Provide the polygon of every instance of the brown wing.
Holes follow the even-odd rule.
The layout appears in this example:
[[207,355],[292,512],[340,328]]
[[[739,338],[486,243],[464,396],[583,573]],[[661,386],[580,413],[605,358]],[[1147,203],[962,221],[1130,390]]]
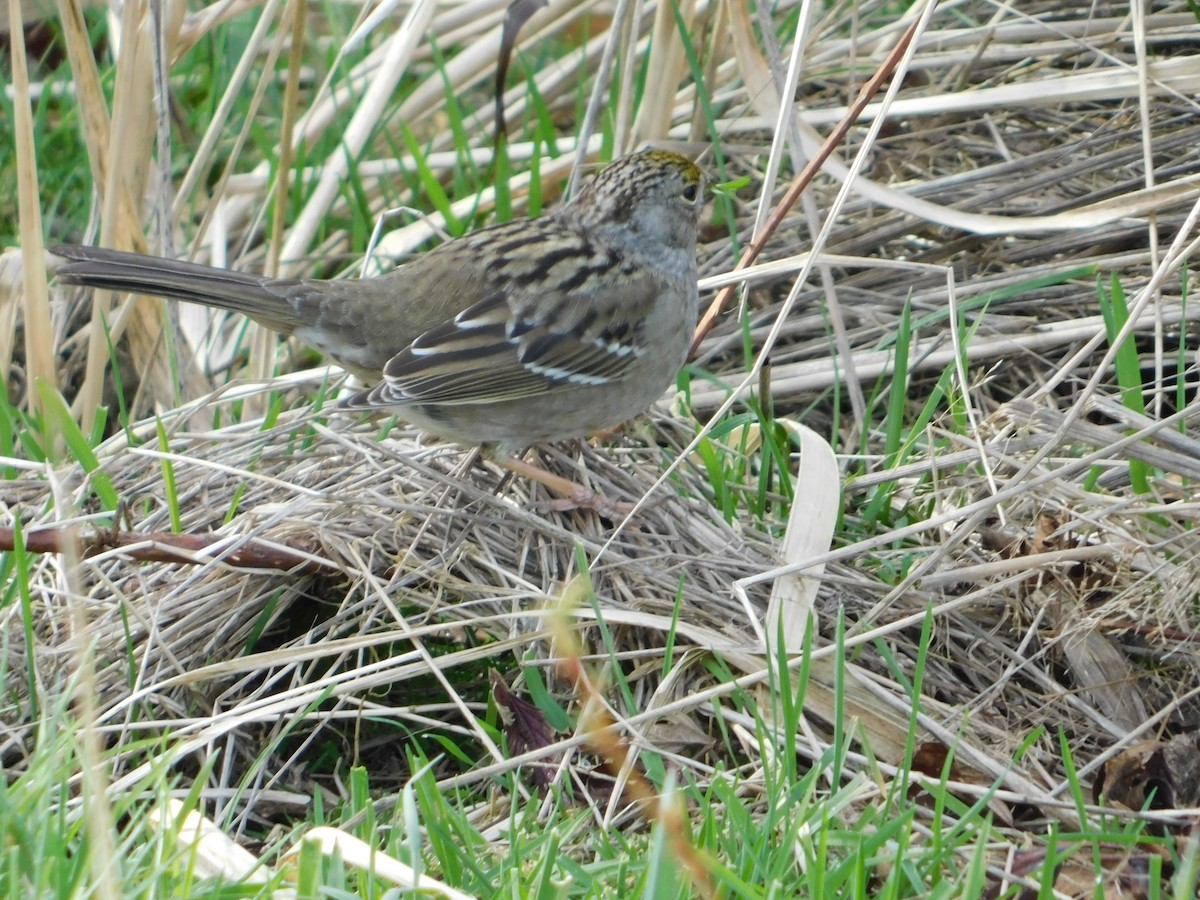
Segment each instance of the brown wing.
[[654,350],[642,342],[642,325],[660,289],[651,277],[625,278],[609,290],[545,294],[533,297],[523,290],[519,296],[497,291],[445,323],[425,333],[385,365],[383,381],[364,398],[355,398],[354,405],[393,406],[415,403],[432,404],[492,403],[539,395],[562,385],[600,385],[623,380],[636,358]]

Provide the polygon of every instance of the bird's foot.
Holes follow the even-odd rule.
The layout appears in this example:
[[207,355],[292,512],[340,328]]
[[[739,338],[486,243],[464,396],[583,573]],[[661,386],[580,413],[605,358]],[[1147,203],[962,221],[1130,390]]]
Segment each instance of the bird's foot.
[[500,465],[517,475],[543,485],[559,497],[544,503],[545,508],[554,511],[566,511],[574,509],[589,509],[610,520],[618,521],[632,512],[635,504],[606,497],[584,486],[526,461],[514,458],[498,460]]

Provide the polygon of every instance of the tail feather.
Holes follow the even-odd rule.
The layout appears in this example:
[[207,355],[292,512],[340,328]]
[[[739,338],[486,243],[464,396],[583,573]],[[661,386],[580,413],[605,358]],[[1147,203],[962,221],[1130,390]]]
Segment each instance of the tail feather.
[[243,313],[277,331],[288,333],[305,321],[289,297],[288,289],[298,282],[236,272],[184,261],[154,257],[102,248],[77,245],[61,245],[49,248],[52,254],[66,261],[53,266],[56,277],[63,283],[170,298]]

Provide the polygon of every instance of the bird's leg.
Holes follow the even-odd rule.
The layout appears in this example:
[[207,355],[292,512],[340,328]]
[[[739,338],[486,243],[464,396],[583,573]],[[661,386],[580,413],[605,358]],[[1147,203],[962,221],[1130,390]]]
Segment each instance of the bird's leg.
[[545,469],[521,459],[509,456],[494,461],[514,474],[541,484],[560,497],[556,501],[551,501],[550,508],[555,510],[590,509],[609,519],[617,520],[627,515],[633,509],[633,504],[608,498],[564,477],[553,474]]
[[587,436],[587,440],[594,445],[605,445],[615,442],[625,431],[628,423],[622,423],[615,426],[603,429]]

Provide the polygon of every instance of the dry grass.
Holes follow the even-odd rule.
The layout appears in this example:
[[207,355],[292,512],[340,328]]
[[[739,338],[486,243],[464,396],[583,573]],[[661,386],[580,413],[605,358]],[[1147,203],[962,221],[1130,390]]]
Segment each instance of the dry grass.
[[[270,431],[251,426],[206,432],[188,429],[186,415],[170,423],[179,429],[171,447],[186,533],[214,533],[213,561],[199,567],[137,566],[102,556],[79,564],[91,620],[87,636],[97,641],[101,724],[122,733],[159,729],[164,721],[179,719],[176,735],[203,734],[207,742],[254,724],[277,730],[291,726],[293,716],[328,722],[352,713],[394,716],[420,730],[446,708],[446,697],[429,682],[430,671],[445,673],[444,689],[457,697],[455,682],[473,687],[481,665],[501,665],[548,635],[547,607],[577,573],[576,546],[593,559],[612,532],[594,513],[554,513],[539,509],[550,497],[529,497],[527,485],[514,481],[497,494],[500,471],[479,464],[462,471],[463,453],[448,446],[420,450],[414,435],[396,434],[380,445],[375,429],[339,418],[325,425],[304,410],[285,414]],[[688,612],[678,630],[701,646],[751,649],[749,614],[730,594],[730,583],[771,565],[770,542],[756,531],[729,527],[713,517],[696,472],[687,472],[680,483],[698,498],[688,501],[668,491],[617,538],[591,572],[606,622],[621,636],[620,655],[643,662],[661,652],[661,635],[672,628],[676,592],[685,584]],[[99,449],[100,456],[119,493],[138,510],[139,529],[170,531],[160,485],[163,453],[129,446],[122,434]],[[255,574],[221,565],[219,555],[250,535],[315,550],[337,570],[317,575]],[[611,496],[639,497],[661,465],[663,449],[629,445],[583,451],[590,477]],[[73,659],[59,639],[70,602],[47,604],[38,632],[48,682],[66,676],[55,665]],[[40,584],[61,576],[58,557],[46,556],[34,576]],[[437,695],[430,708],[411,702],[410,679]],[[246,651],[252,635],[266,628],[268,648]],[[474,717],[453,716],[449,728],[475,731]],[[332,686],[333,709],[308,710]],[[686,695],[686,678],[657,702]],[[547,451],[563,469],[574,464],[559,451]],[[63,484],[62,491],[86,496],[86,485]],[[224,529],[224,515],[236,505],[242,512]],[[130,645],[139,671],[128,671]]]
[[[746,721],[746,709],[700,662],[715,650],[748,685],[766,677],[758,631],[772,583],[802,567],[826,563],[815,605],[818,654],[799,751],[817,759],[828,746],[835,683],[843,678],[847,712],[888,772],[905,748],[923,618],[933,620],[921,691],[920,738],[959,744],[959,758],[996,781],[1027,827],[1076,819],[1060,734],[1087,784],[1100,765],[1137,741],[1192,732],[1200,713],[1197,373],[1200,304],[1183,301],[1183,268],[1195,251],[1200,174],[1196,21],[1182,3],[1146,16],[1113,4],[1027,4],[1019,11],[968,1],[936,14],[917,42],[904,81],[841,151],[872,184],[854,194],[834,167],[770,241],[746,301],[756,367],[770,354],[773,405],[829,437],[846,476],[840,532],[831,551],[780,570],[777,521],[723,521],[707,500],[712,491],[684,448],[733,386],[760,383],[743,356],[743,331],[731,317],[705,342],[697,358],[721,383],[693,382],[689,415],[663,408],[612,446],[541,450],[548,464],[567,473],[585,466],[598,489],[617,497],[640,498],[676,457],[686,461],[621,530],[591,514],[542,511],[538,495],[450,447],[427,447],[413,434],[320,417],[297,401],[266,429],[256,417],[212,430],[213,410],[232,402],[224,390],[164,413],[185,532],[219,532],[214,559],[195,566],[136,565],[114,555],[78,563],[47,555],[31,574],[37,614],[34,653],[45,685],[61,683],[74,659],[69,609],[83,608],[97,649],[97,723],[111,744],[169,728],[172,758],[200,759],[220,745],[232,761],[211,787],[233,784],[266,745],[295,726],[297,735],[255,779],[238,815],[250,822],[259,804],[303,804],[279,784],[321,739],[382,772],[400,755],[364,723],[379,716],[420,733],[432,726],[477,742],[482,756],[498,753],[477,723],[485,667],[553,656],[545,613],[587,559],[597,603],[575,615],[606,620],[613,646],[589,629],[598,667],[621,660],[635,703],[619,709],[624,727],[700,780],[768,751],[748,742],[735,760],[713,730],[714,702],[731,722]],[[724,171],[750,179],[732,206],[741,240],[749,239],[758,205],[781,193],[768,158],[792,172],[886,52],[899,27],[871,4],[837,8],[809,31],[797,106],[776,123],[791,47],[709,39],[715,7],[695,4]],[[226,179],[193,213],[170,220],[205,257],[252,265],[266,253],[257,218],[272,184],[257,168]],[[169,530],[161,452],[115,434],[96,453],[140,531]],[[4,485],[6,514],[35,526],[70,522],[90,510],[89,481],[77,466],[39,467]],[[457,91],[485,97],[499,5],[468,22],[441,8],[431,21],[455,52],[445,68]],[[222,566],[219,553],[247,535],[316,548],[336,575],[249,574]],[[1096,296],[1116,276],[1129,299],[1145,412],[1125,406]],[[899,456],[887,445],[886,396],[907,301],[915,324],[905,379],[909,424],[936,387],[947,395]],[[665,108],[615,114],[618,147],[652,138],[702,140],[694,88],[684,85]],[[345,252],[347,233],[316,229],[346,198],[317,187],[278,244],[283,261]],[[433,114],[445,95],[423,43],[398,62],[424,79],[392,116],[425,127],[432,147],[449,152],[454,139]],[[412,161],[377,158],[383,142],[364,138],[359,173],[373,212],[392,204],[386,183]],[[547,103],[569,115],[578,48],[535,73]],[[714,229],[701,249],[706,287],[726,282],[735,257],[730,237]],[[326,127],[336,93],[308,83],[297,134]],[[385,236],[382,255],[410,253],[443,219],[437,214]],[[556,3],[522,34],[527,47],[567,28],[576,4]],[[80,352],[58,379],[65,389],[102,394]],[[842,675],[827,662],[839,614],[856,654]],[[17,767],[32,724],[10,714],[2,753]],[[665,84],[684,71],[662,40],[647,63]],[[595,66],[608,33],[594,17],[587,53]],[[476,781],[495,769],[446,773],[445,785]],[[509,90],[509,121],[523,116],[526,92]],[[20,609],[8,608],[5,626],[17,653]],[[176,408],[165,381],[143,399]],[[666,7],[646,2],[641,35]],[[661,675],[670,634],[679,637],[669,674]],[[738,14],[714,33],[745,36]],[[450,152],[429,163],[446,174],[459,158]],[[293,376],[292,386],[311,390],[319,377]],[[490,188],[458,206],[492,203]],[[338,181],[336,152],[320,177]],[[131,349],[133,369],[154,371]]]

